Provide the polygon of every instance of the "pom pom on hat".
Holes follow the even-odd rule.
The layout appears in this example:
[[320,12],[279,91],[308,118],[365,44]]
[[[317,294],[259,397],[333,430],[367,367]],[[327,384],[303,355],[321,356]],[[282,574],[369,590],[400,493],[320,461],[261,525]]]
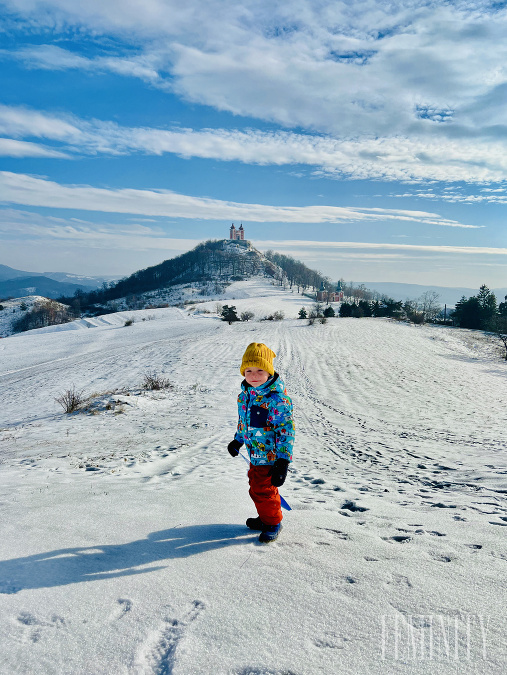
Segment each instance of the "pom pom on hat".
[[277,355],[263,343],[251,343],[247,348],[243,356],[243,357],[240,369],[241,375],[244,376],[246,368],[260,368],[272,375],[274,374],[273,360]]

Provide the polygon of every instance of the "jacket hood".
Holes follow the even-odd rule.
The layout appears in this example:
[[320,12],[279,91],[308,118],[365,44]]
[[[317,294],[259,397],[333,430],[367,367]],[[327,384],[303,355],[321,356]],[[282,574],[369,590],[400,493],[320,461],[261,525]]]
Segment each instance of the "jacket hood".
[[283,394],[285,389],[285,385],[282,379],[276,371],[265,383],[254,388],[246,382],[246,379],[244,379],[241,385],[243,391],[254,390],[260,395],[264,395],[270,392],[276,391]]

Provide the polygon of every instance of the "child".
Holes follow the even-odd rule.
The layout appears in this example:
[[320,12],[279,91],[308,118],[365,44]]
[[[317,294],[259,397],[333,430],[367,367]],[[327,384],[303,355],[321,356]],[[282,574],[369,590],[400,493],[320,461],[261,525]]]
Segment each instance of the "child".
[[250,488],[249,493],[255,504],[258,514],[258,518],[248,518],[245,525],[253,530],[262,530],[258,540],[263,543],[275,541],[281,529],[282,514],[278,489],[285,481],[289,464],[292,460],[292,449],[295,431],[292,415],[292,403],[286,392],[284,383],[273,367],[274,352],[262,343],[250,343],[243,356],[240,371],[244,378],[238,398],[239,421],[234,440],[228,446],[228,450],[232,457],[239,455],[239,450],[245,443],[250,459],[250,467],[248,474]]

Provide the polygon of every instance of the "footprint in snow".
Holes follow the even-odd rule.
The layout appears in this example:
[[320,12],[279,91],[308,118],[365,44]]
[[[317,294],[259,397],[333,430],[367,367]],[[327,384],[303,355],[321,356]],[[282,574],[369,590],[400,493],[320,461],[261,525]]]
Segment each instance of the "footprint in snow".
[[49,621],[40,620],[34,615],[29,612],[22,611],[17,617],[17,621],[26,629],[28,639],[34,643],[38,642],[42,637],[45,629],[50,628],[60,628],[65,626],[65,621],[61,616],[54,614],[51,617]]
[[407,576],[402,575],[394,573],[391,573],[391,579],[385,582],[386,584],[396,586],[398,587],[411,588],[414,586]]
[[357,505],[354,501],[350,500],[346,500],[342,505],[341,509],[345,509],[354,512],[364,512],[368,510],[370,510],[366,507],[362,507]]
[[196,619],[204,608],[204,603],[196,600],[192,604],[191,609],[180,619],[167,617],[157,631],[153,632],[146,642],[141,646],[138,655],[136,672],[140,675],[172,675],[176,661],[176,653],[178,645],[184,637],[189,625]]
[[313,639],[313,642],[316,647],[323,648],[340,649],[344,649],[349,638],[337,634],[331,631],[325,631],[322,636]]
[[131,600],[127,599],[121,599],[121,598],[117,600],[117,605],[110,614],[109,619],[110,622],[117,621],[123,618],[132,608],[133,604]]
[[346,540],[350,539],[350,536],[346,533],[339,530],[330,528],[319,527],[316,529],[322,530],[326,532],[328,532],[332,535],[340,539]]
[[434,552],[429,552],[429,554],[435,561],[442,562],[451,562],[452,560],[451,556],[436,553]]

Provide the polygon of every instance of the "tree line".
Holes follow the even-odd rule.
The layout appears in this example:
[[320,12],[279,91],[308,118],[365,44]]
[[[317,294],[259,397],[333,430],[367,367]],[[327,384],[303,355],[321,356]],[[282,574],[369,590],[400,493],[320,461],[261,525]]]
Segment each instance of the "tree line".
[[308,268],[304,263],[289,256],[271,250],[267,250],[264,255],[267,259],[276,265],[279,269],[275,277],[281,284],[287,283],[290,288],[297,287],[298,293],[307,289],[317,290],[323,283],[327,291],[331,289],[332,285],[330,278],[323,275],[319,272]]

